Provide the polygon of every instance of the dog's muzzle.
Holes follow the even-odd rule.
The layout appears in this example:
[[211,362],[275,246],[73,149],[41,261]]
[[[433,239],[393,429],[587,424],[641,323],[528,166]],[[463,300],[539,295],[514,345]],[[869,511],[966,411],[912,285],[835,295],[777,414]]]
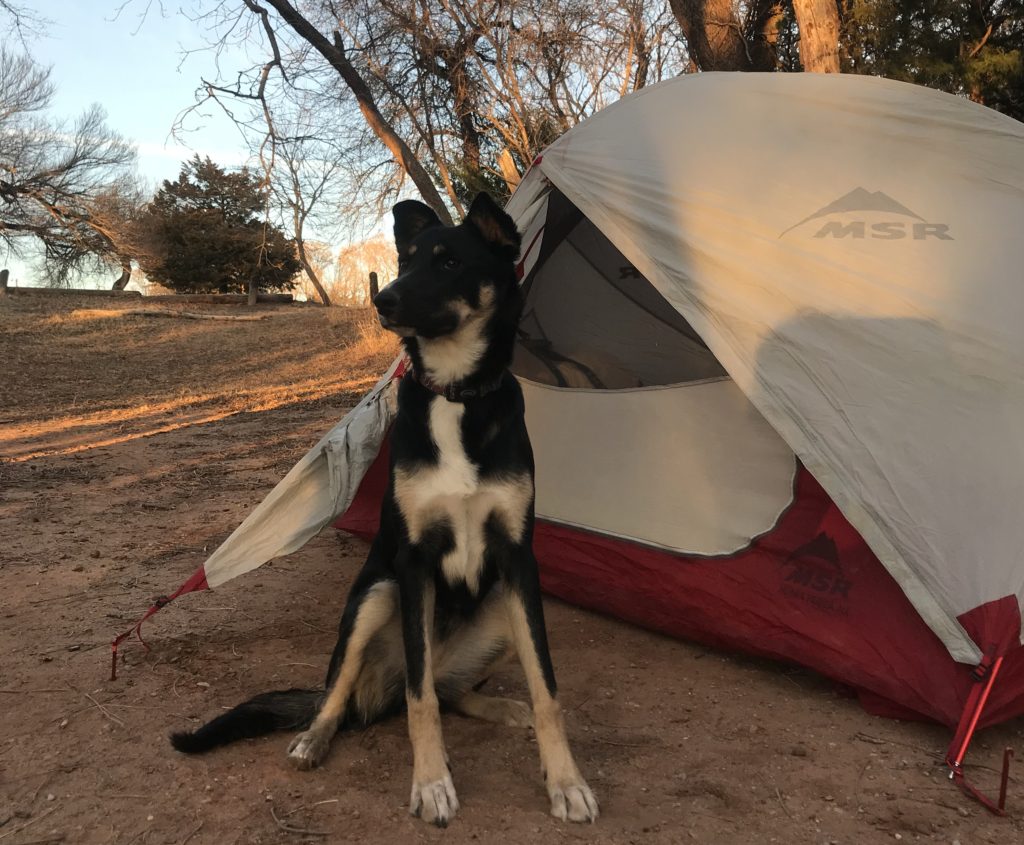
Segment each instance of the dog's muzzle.
[[378,313],[382,323],[386,321],[390,322],[397,311],[400,303],[399,297],[392,290],[385,288],[374,297],[373,303]]

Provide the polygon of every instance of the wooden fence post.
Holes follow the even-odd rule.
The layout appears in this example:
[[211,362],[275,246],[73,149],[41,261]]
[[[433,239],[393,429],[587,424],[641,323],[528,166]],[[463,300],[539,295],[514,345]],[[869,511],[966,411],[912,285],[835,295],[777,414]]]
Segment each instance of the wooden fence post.
[[379,291],[378,280],[378,276],[376,272],[369,272],[369,292],[371,305],[373,300],[377,295]]
[[7,292],[9,277],[9,269],[2,269],[0,272],[0,296],[4,296]]

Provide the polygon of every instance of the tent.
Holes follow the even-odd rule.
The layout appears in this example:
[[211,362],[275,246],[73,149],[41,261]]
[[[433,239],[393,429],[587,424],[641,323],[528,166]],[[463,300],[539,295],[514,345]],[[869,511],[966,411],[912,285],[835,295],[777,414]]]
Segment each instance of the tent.
[[[1021,604],[1024,594],[1024,237],[1024,125],[961,98],[893,81],[855,76],[708,73],[674,79],[627,96],[566,133],[538,158],[507,206],[525,238],[520,264],[526,307],[513,370],[522,381],[537,462],[537,551],[545,590],[563,599],[667,633],[805,665],[855,689],[868,710],[900,717],[925,717],[958,728],[948,759],[957,779],[973,729],[1024,713]],[[399,359],[366,398],[314,448],[176,594],[223,582],[297,548],[328,524],[371,537],[386,478],[386,436],[404,363]]]

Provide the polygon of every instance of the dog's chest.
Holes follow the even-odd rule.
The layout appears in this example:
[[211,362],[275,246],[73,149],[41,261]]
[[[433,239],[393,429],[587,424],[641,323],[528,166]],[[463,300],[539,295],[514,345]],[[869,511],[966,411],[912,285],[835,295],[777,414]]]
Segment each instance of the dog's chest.
[[473,593],[477,591],[487,541],[486,526],[492,515],[496,517],[509,541],[520,542],[525,527],[528,507],[532,497],[532,483],[529,476],[520,474],[504,475],[499,478],[482,475],[480,469],[467,455],[463,438],[464,405],[437,396],[431,400],[428,417],[429,433],[437,449],[437,463],[396,469],[395,495],[412,543],[418,543],[426,531],[443,523],[451,530],[453,547],[441,561],[442,570],[449,584],[465,582]]

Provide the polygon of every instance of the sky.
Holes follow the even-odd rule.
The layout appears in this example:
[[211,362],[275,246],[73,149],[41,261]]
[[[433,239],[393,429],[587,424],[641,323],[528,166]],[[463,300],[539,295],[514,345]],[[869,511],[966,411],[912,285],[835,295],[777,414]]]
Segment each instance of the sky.
[[[118,8],[125,0],[25,0],[30,7],[53,23],[41,34],[28,42],[33,56],[39,63],[52,66],[52,79],[57,89],[50,115],[71,120],[95,102],[107,111],[109,126],[137,144],[139,155],[138,167],[141,177],[155,189],[162,180],[176,178],[182,161],[196,153],[207,155],[222,165],[239,165],[247,158],[246,148],[234,124],[211,108],[204,109],[205,117],[192,116],[188,122],[189,132],[178,141],[170,134],[177,115],[195,102],[195,91],[202,77],[213,78],[217,69],[211,52],[183,53],[204,43],[202,29],[180,13],[178,0],[164,0],[164,14],[154,0],[144,21],[139,20],[149,0],[130,0],[118,16]],[[11,259],[11,284],[34,285],[30,266]],[[239,58],[238,54],[224,59],[230,69]],[[4,49],[16,48],[15,39],[5,39]]]
[[245,149],[237,131],[226,117],[206,107],[206,119],[191,118],[184,146],[169,135],[178,114],[195,102],[195,91],[202,77],[212,78],[217,73],[213,55],[204,51],[184,55],[184,51],[203,45],[203,32],[180,12],[174,0],[164,3],[164,16],[154,1],[145,20],[139,20],[148,0],[131,0],[118,16],[123,0],[33,0],[32,6],[54,23],[46,35],[32,42],[33,54],[40,63],[51,65],[57,92],[52,113],[72,116],[94,102],[105,108],[110,126],[138,144],[140,173],[152,183],[176,176],[182,160],[197,152],[208,155],[224,165],[244,162]]

